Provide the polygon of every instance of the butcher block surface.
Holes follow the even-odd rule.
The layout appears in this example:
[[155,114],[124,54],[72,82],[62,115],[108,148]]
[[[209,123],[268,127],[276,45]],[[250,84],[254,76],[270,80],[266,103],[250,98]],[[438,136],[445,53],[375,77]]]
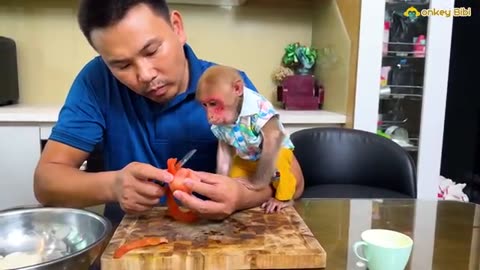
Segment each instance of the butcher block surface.
[[[326,255],[325,251],[293,207],[286,208],[283,213],[267,214],[260,208],[254,208],[235,213],[225,220],[217,222],[203,220],[193,224],[184,224],[173,220],[165,214],[166,208],[159,207],[154,209],[144,216],[125,216],[115,232],[111,240],[101,258],[102,270],[119,270],[126,269],[130,270],[171,269],[283,269],[306,268],[326,268]],[[132,250],[119,259],[113,259],[113,253],[118,247],[126,242],[149,236],[167,237],[169,243],[156,246]]]

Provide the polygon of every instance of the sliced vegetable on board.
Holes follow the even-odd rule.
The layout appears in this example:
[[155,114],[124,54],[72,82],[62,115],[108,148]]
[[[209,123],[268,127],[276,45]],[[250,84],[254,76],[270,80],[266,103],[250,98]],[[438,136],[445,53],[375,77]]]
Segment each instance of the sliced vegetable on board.
[[131,250],[145,247],[154,246],[166,243],[168,243],[168,240],[164,237],[147,237],[128,242],[122,245],[114,251],[113,258],[117,259],[120,258]]

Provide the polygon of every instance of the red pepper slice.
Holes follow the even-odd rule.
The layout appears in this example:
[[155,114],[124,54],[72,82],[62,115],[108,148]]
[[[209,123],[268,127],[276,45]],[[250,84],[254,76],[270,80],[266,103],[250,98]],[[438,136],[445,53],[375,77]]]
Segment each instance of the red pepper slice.
[[168,213],[171,217],[178,221],[189,223],[192,223],[198,220],[198,216],[197,216],[191,211],[182,211],[176,202],[172,193],[176,190],[181,190],[189,194],[193,193],[188,187],[183,184],[184,179],[187,178],[198,180],[198,177],[195,176],[192,170],[183,168],[177,164],[177,158],[171,158],[167,160],[167,168],[168,172],[174,175],[174,179],[166,190],[167,201]]
[[113,258],[117,259],[122,257],[123,255],[132,250],[144,247],[153,246],[165,243],[168,243],[168,240],[164,237],[147,237],[145,238],[144,238],[125,243],[115,250],[114,255],[113,253]]

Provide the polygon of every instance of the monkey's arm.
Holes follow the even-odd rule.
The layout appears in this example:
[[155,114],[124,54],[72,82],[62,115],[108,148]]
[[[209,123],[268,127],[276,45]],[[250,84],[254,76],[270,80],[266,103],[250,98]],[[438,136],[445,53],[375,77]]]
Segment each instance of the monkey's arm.
[[219,140],[218,148],[217,153],[217,174],[226,175],[229,173],[233,156],[232,150],[230,146],[228,144],[221,140]]
[[255,189],[264,187],[270,184],[274,172],[278,154],[282,145],[285,135],[280,128],[280,122],[277,116],[273,116],[264,125],[261,130],[263,138],[263,143],[261,155],[259,160],[255,174],[251,180],[251,184],[253,187]]

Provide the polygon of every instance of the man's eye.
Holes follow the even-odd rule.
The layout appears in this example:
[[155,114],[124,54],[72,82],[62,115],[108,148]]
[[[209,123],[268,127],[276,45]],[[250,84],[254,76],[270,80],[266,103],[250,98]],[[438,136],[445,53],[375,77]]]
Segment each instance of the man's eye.
[[214,101],[212,101],[208,103],[210,104],[208,105],[212,106],[216,106],[216,102]]
[[147,56],[151,56],[155,54],[157,51],[157,49],[153,49],[155,50],[151,50],[146,53]]
[[118,66],[119,69],[122,70],[123,70],[129,67],[130,65],[129,64],[125,64],[125,65]]

